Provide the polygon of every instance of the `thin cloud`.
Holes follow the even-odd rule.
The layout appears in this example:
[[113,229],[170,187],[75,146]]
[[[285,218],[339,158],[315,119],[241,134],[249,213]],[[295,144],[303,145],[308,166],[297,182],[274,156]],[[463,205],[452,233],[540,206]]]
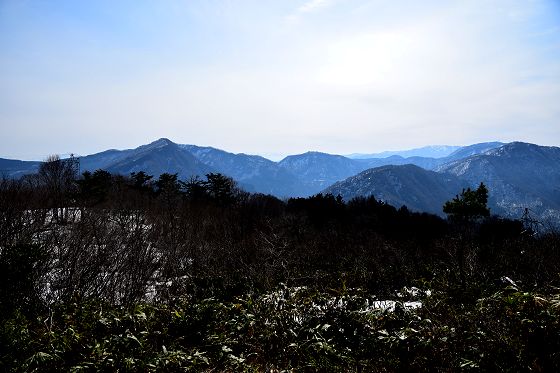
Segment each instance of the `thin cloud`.
[[312,12],[320,8],[327,6],[330,2],[329,0],[311,0],[299,7],[297,11],[300,13],[305,13]]
[[292,22],[298,20],[305,14],[311,13],[319,10],[328,6],[332,4],[332,0],[309,0],[299,7],[291,14],[287,16],[287,20]]

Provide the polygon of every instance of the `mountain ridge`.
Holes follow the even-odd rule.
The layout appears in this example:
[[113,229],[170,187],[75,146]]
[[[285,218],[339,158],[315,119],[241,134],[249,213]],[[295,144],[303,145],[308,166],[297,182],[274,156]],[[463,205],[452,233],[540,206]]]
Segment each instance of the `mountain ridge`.
[[[441,206],[442,198],[437,200],[432,196],[428,198],[422,190],[426,184],[438,191],[437,195],[444,196],[448,199],[467,187],[475,188],[482,181],[489,189],[489,205],[493,213],[512,218],[520,218],[527,208],[538,219],[543,222],[560,223],[560,147],[548,147],[514,141],[496,148],[485,149],[479,146],[481,153],[450,161],[437,167],[433,173],[423,173],[423,184],[414,189],[407,175],[399,175],[390,182],[385,181],[389,176],[382,173],[389,173],[386,168],[380,167],[368,170],[325,189],[324,193],[341,194],[347,199],[363,195],[365,191],[376,191],[379,198],[383,199],[385,195],[391,196],[390,201],[396,205],[405,204],[413,210],[434,212],[442,215]],[[405,184],[410,194],[404,198],[396,193]],[[372,174],[376,175],[375,184],[370,182]]]
[[396,155],[406,158],[411,157],[419,157],[440,158],[445,157],[463,146],[445,145],[428,145],[422,147],[403,150],[388,151],[384,151],[376,153],[354,153],[346,155],[348,158],[355,159],[384,158]]
[[[505,144],[498,142],[480,143],[462,147],[441,158],[391,156],[384,158],[354,159],[339,155],[313,151],[288,156],[277,162],[259,156],[242,153],[231,153],[217,148],[175,143],[167,138],[162,138],[133,149],[116,150],[112,149],[89,155],[80,158],[81,172],[103,169],[113,173],[129,174],[133,172],[144,171],[157,177],[164,172],[177,174],[182,179],[218,172],[233,178],[247,191],[274,195],[281,198],[304,197],[321,192],[341,193],[345,199],[360,195],[372,195],[396,205],[404,204],[414,210],[434,212],[441,215],[441,202],[454,196],[464,187],[474,187],[482,182],[488,185],[490,192],[490,201],[493,211],[509,217],[518,217],[523,208],[529,208],[542,218],[560,219],[560,148],[517,142]],[[0,173],[9,177],[19,177],[37,171],[41,162],[0,159]],[[376,183],[364,181],[366,176]]]
[[411,210],[431,213],[442,215],[441,206],[463,188],[468,186],[456,176],[434,172],[411,164],[406,165],[388,165],[366,170],[344,181],[338,182],[327,188],[323,192],[341,196],[347,201],[355,197],[367,197],[372,196],[377,199],[397,207],[404,205]]

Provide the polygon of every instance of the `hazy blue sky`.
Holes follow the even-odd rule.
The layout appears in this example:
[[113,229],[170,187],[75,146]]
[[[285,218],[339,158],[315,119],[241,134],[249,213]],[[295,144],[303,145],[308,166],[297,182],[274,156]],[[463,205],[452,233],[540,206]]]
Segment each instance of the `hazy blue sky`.
[[373,0],[264,0],[84,1],[50,1],[0,0],[0,158],[41,159],[53,152],[87,154],[111,148],[131,148],[165,136],[179,143],[213,146],[235,152],[282,154],[317,150],[340,154],[408,148],[431,144],[464,144],[494,140],[508,141],[519,140],[548,145],[560,145],[560,0],[387,1]]

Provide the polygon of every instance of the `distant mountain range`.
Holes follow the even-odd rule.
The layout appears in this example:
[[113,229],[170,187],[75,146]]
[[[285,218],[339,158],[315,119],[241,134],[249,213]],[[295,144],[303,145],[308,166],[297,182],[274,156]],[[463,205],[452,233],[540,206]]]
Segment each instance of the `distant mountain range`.
[[367,165],[340,155],[334,155],[317,152],[308,152],[303,154],[288,156],[278,163],[280,167],[297,177],[300,182],[302,187],[300,195],[307,195],[314,194],[318,192],[339,180],[342,180],[359,172],[369,167]]
[[538,146],[533,144],[514,142],[498,148],[491,149],[481,154],[477,154],[442,165],[437,170],[438,172],[453,175],[465,181],[471,186],[482,181],[488,186],[490,192],[489,197],[489,202],[495,213],[512,217],[519,217],[523,212],[524,208],[529,208],[541,221],[551,220],[560,221],[560,147]]
[[431,145],[423,147],[408,150],[392,151],[385,151],[378,153],[367,154],[361,153],[354,153],[346,156],[349,158],[356,159],[385,158],[396,155],[406,158],[411,157],[417,157],[440,158],[445,157],[449,155],[455,151],[461,148],[461,146],[439,145]]
[[35,161],[26,161],[7,159],[0,158],[0,177],[7,177],[18,178],[26,174],[35,173],[38,169],[41,162]]
[[322,191],[335,195],[339,194],[347,201],[355,197],[362,196],[368,197],[373,196],[377,199],[397,207],[405,205],[410,209],[416,211],[423,211],[441,215],[443,204],[454,196],[469,184],[452,175],[439,173],[427,170],[411,164],[406,165],[390,165],[369,169],[347,179],[336,183]]
[[[520,217],[525,208],[529,208],[536,218],[560,222],[560,147],[547,147],[517,142],[506,144],[498,142],[481,143],[463,147],[443,146],[431,146],[407,151],[372,154],[367,158],[354,154],[353,158],[318,152],[311,152],[288,156],[277,163],[257,155],[234,154],[216,148],[177,144],[163,138],[135,149],[111,150],[80,157],[81,171],[103,169],[113,173],[128,174],[142,170],[157,177],[164,172],[177,173],[180,179],[187,179],[196,175],[201,176],[211,172],[218,172],[232,177],[247,191],[271,194],[280,197],[309,196],[320,192],[340,194],[347,200],[357,196],[373,196],[396,206],[406,205],[411,210],[431,212],[442,215],[441,206],[465,187],[475,187],[482,181],[489,187],[492,212],[511,217]],[[10,177],[17,177],[37,171],[40,162],[0,159],[0,174]]]
[[[367,170],[327,188],[322,192],[342,195],[347,200],[357,196],[372,195],[379,199],[396,206],[404,205],[414,210],[442,214],[442,204],[467,187],[475,187],[481,182],[485,183],[489,190],[489,205],[493,213],[513,218],[520,218],[527,207],[533,217],[543,222],[560,223],[560,147],[547,147],[518,142],[514,142],[497,147],[487,147],[479,144],[459,150],[452,156],[447,157],[447,161],[431,171],[410,165],[381,167]],[[453,159],[460,156],[464,158]]]

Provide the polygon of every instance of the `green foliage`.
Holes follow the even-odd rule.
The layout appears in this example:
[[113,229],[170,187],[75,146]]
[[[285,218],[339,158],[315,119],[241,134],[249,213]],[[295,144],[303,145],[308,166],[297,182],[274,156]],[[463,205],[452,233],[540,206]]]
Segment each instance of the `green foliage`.
[[201,184],[205,187],[207,193],[214,201],[223,206],[232,204],[237,199],[235,198],[239,195],[239,191],[235,182],[232,178],[226,176],[219,173],[210,173],[206,175],[207,180]]
[[24,312],[26,314],[33,314],[40,306],[40,301],[38,295],[39,282],[40,278],[43,274],[42,266],[47,257],[41,247],[35,244],[17,244],[13,246],[5,246],[0,249],[0,315],[10,315],[17,310]]
[[477,218],[489,216],[490,212],[487,206],[488,198],[488,190],[482,182],[476,190],[472,190],[469,188],[463,190],[460,196],[456,196],[453,200],[446,202],[443,207],[443,212],[447,214],[452,220],[465,221],[472,221],[477,219]]
[[108,172],[104,170],[97,170],[93,173],[87,171],[82,174],[82,178],[77,181],[79,189],[79,195],[88,205],[96,205],[105,202],[110,192],[112,184],[112,175]]
[[153,177],[152,175],[149,175],[143,171],[141,171],[137,173],[132,171],[131,176],[132,184],[133,188],[137,190],[144,191],[149,190],[151,187],[150,183]]
[[175,174],[164,173],[159,176],[159,179],[155,183],[156,186],[159,194],[178,194],[179,190],[178,176],[179,175]]
[[[212,370],[229,371],[311,370],[343,371],[394,371],[457,370],[514,371],[525,370],[556,371],[560,365],[560,310],[556,301],[558,294],[541,294],[508,288],[498,289],[481,298],[459,302],[449,297],[444,289],[434,289],[431,293],[412,288],[394,294],[391,301],[381,302],[360,289],[345,289],[343,293],[332,293],[310,288],[282,286],[274,291],[260,294],[250,293],[228,301],[215,298],[181,300],[172,305],[139,305],[125,308],[97,302],[73,303],[54,308],[44,322],[41,318],[34,320],[16,316],[8,321],[2,330],[3,336],[11,335],[14,341],[5,346],[2,357],[4,370],[78,371],[83,370],[110,371],[172,371],[183,369],[198,371]],[[421,308],[411,308],[409,300],[421,301]],[[383,304],[393,304],[393,308],[383,308]]]

